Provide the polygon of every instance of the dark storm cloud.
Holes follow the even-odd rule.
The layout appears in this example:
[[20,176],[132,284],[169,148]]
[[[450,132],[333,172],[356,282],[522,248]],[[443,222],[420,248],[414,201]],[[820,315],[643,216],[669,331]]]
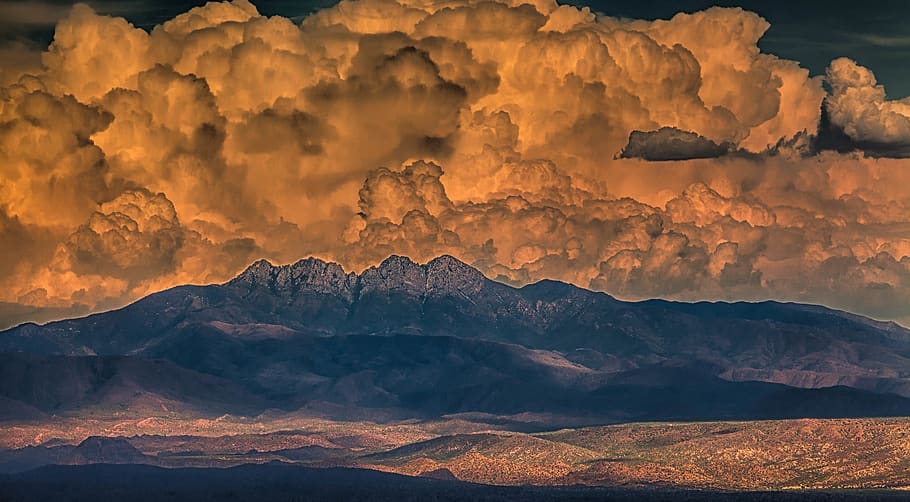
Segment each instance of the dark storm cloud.
[[629,141],[620,154],[620,158],[638,158],[650,161],[666,161],[709,158],[719,157],[728,153],[735,147],[728,143],[718,144],[696,133],[682,130],[671,127],[664,127],[654,131],[632,131],[629,137]]

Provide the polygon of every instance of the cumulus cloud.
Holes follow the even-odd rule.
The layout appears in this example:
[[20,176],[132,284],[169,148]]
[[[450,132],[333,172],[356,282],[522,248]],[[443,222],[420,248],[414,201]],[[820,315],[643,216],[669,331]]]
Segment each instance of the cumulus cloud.
[[80,103],[70,95],[56,96],[43,91],[41,83],[38,79],[22,79],[22,83],[7,89],[8,97],[0,110],[3,126],[0,130],[0,202],[12,216],[16,216],[25,223],[39,224],[48,227],[71,227],[80,223],[98,201],[110,196],[114,180],[104,159],[104,152],[92,142],[91,136],[107,127],[113,118],[111,114],[97,107]]
[[359,270],[397,252],[422,261],[447,252],[478,266],[491,277],[517,284],[544,278],[560,279],[630,298],[731,299],[776,298],[820,302],[890,318],[905,318],[910,292],[910,200],[901,188],[910,182],[898,160],[825,152],[812,156],[808,147],[820,121],[828,121],[857,145],[908,145],[906,104],[888,100],[870,72],[844,59],[833,62],[827,78],[831,94],[798,63],[760,52],[757,43],[769,25],[761,16],[738,9],[714,8],[654,22],[613,18],[549,1],[344,0],[295,24],[287,18],[262,16],[251,2],[236,0],[199,6],[148,31],[77,4],[61,22],[39,65],[4,62],[0,77],[0,234],[0,301],[32,308],[108,308],[177,283],[225,281],[256,257],[285,263],[314,254]]
[[23,76],[33,74],[39,72],[41,68],[41,50],[29,44],[17,41],[6,41],[0,40],[0,61],[4,61],[0,68],[0,90],[18,82]]
[[[710,171],[714,189],[701,181],[693,183],[658,207],[627,198],[600,197],[592,194],[576,202],[532,201],[520,195],[502,195],[479,202],[450,200],[445,194],[441,169],[423,170],[423,166],[406,166],[399,171],[380,169],[368,178],[360,197],[361,212],[348,229],[349,246],[340,255],[344,262],[363,268],[391,252],[406,252],[419,260],[451,252],[483,268],[490,276],[520,284],[553,276],[629,298],[670,297],[689,300],[708,298],[742,299],[781,298],[830,304],[892,318],[902,318],[909,275],[907,206],[882,202],[876,192],[904,198],[883,187],[884,178],[832,183],[850,169],[882,174],[896,167],[891,161],[843,159],[826,155],[808,162],[799,155],[768,167],[768,158],[734,158],[718,172],[715,159],[662,164],[660,174],[672,176],[677,169]],[[396,196],[376,197],[376,186],[383,186]]]
[[868,150],[889,156],[910,157],[910,98],[891,100],[887,99],[884,87],[878,83],[872,71],[847,58],[840,58],[831,62],[827,70],[827,80],[833,92],[825,99],[825,109],[832,124],[845,134],[858,145]]
[[103,204],[89,217],[88,221],[68,237],[62,248],[70,270],[83,273],[98,273],[115,276],[155,276],[174,269],[177,252],[183,244],[184,238],[173,204],[162,194],[152,194],[144,190],[125,192],[113,200]]
[[730,152],[732,146],[728,143],[718,144],[693,132],[685,131],[670,127],[664,127],[655,131],[634,131],[630,134],[629,141],[620,154],[621,158],[639,158],[651,161],[666,161],[718,157]]

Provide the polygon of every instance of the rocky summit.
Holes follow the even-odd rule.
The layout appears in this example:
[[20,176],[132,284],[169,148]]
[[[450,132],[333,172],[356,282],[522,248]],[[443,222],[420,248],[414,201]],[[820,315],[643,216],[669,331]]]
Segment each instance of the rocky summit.
[[405,257],[393,255],[376,267],[367,268],[362,274],[345,273],[340,265],[313,258],[308,258],[289,265],[275,266],[265,260],[257,261],[237,277],[228,282],[227,286],[247,287],[251,289],[265,288],[276,294],[293,294],[301,292],[313,292],[341,297],[353,302],[356,296],[378,292],[398,292],[419,298],[430,295],[441,296],[454,294],[467,295],[478,292],[486,280],[479,271],[448,255],[442,256],[420,265]]
[[[114,406],[138,413],[157,406],[211,415],[322,406],[326,409],[425,417],[451,413],[547,413],[588,420],[774,418],[902,415],[910,412],[910,332],[898,326],[818,306],[772,302],[728,303],[627,302],[556,281],[543,281],[519,289],[485,278],[479,271],[448,255],[421,265],[398,255],[357,274],[344,271],[340,265],[312,258],[279,267],[259,260],[233,280],[219,285],[178,287],[152,295],[122,309],[43,325],[28,324],[0,333],[4,382],[32,382],[31,386],[1,385],[8,415],[75,414]],[[79,389],[52,399],[41,388]]]

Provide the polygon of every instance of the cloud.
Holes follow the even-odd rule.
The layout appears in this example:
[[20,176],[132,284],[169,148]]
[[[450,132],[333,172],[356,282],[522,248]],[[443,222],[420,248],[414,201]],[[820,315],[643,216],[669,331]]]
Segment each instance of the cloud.
[[23,83],[7,89],[8,96],[0,113],[3,123],[0,133],[0,171],[4,175],[0,185],[0,205],[5,206],[10,215],[16,216],[25,223],[53,227],[78,225],[99,201],[109,196],[114,182],[104,158],[104,152],[91,141],[91,136],[107,127],[113,118],[111,114],[97,107],[80,103],[71,96],[56,96],[42,91],[40,81],[24,79]]
[[857,38],[870,44],[881,47],[910,47],[910,37],[895,35],[883,35],[871,33],[862,33],[854,35]]
[[284,263],[314,254],[359,270],[397,252],[422,261],[447,252],[471,262],[490,276],[517,284],[550,277],[632,298],[725,299],[775,298],[825,303],[889,318],[910,318],[910,261],[908,176],[895,159],[871,157],[905,149],[903,101],[889,101],[869,71],[844,59],[833,62],[827,78],[831,94],[798,63],[761,52],[757,44],[769,25],[761,16],[738,9],[715,8],[656,21],[617,19],[549,1],[343,1],[295,23],[282,17],[264,17],[249,1],[209,2],[147,31],[78,4],[57,24],[54,40],[37,65],[4,59],[0,73],[0,233],[5,244],[0,269],[0,301],[35,309],[108,308],[175,284],[225,281],[257,257]]
[[[345,262],[361,268],[392,252],[404,251],[422,260],[443,253],[452,253],[484,269],[490,276],[517,283],[557,277],[629,298],[671,297],[690,300],[703,298],[752,299],[771,297],[828,303],[839,306],[862,305],[862,310],[886,317],[900,317],[908,296],[904,286],[910,278],[906,209],[886,208],[853,191],[864,183],[857,179],[843,186],[822,188],[822,184],[864,164],[849,161],[828,167],[796,156],[776,167],[778,176],[745,192],[722,195],[718,190],[743,190],[718,178],[717,190],[696,182],[658,208],[629,199],[589,196],[577,203],[532,202],[518,195],[489,198],[482,203],[452,201],[446,196],[439,167],[406,166],[400,171],[380,169],[367,179],[360,200],[361,213],[348,228],[348,245],[340,255]],[[726,169],[728,178],[739,169],[760,168],[768,159],[738,158]],[[890,166],[866,158],[867,168],[884,173]],[[376,185],[392,196],[375,197]],[[417,192],[418,178],[424,193],[434,194],[429,199]],[[777,185],[789,185],[794,193],[787,195]],[[666,169],[690,168],[700,160]],[[780,177],[796,167],[806,172]]]
[[910,98],[899,100],[887,100],[884,87],[878,84],[872,71],[847,58],[840,58],[831,62],[827,70],[826,80],[831,87],[832,91],[825,101],[825,110],[831,124],[853,141],[857,146],[885,156],[905,157],[910,156]]
[[9,24],[14,28],[21,28],[25,26],[53,27],[59,20],[65,17],[70,9],[70,5],[50,2],[11,0],[0,5],[0,26],[9,29]]
[[718,157],[730,152],[732,147],[728,142],[720,145],[698,134],[669,127],[664,127],[655,131],[632,131],[629,137],[629,141],[620,154],[620,158],[639,158],[650,161],[667,161]]
[[55,234],[40,226],[24,224],[17,216],[10,216],[6,208],[0,207],[0,240],[6,243],[15,243],[15,245],[4,245],[0,251],[0,275],[8,277],[15,273],[20,266],[33,259],[50,260],[50,249],[55,245]]
[[176,267],[175,258],[185,239],[173,205],[163,194],[152,194],[145,190],[125,192],[110,202],[102,204],[96,212],[66,240],[62,248],[65,255],[61,259],[69,262],[67,268],[78,273],[128,277],[144,277],[155,276],[171,271]]
[[136,74],[147,66],[150,59],[148,53],[148,34],[135,28],[124,19],[97,15],[86,4],[76,4],[68,16],[57,24],[53,43],[43,55],[43,62],[47,70],[47,79],[50,83],[50,87],[62,94],[71,94],[85,103],[99,97],[111,89],[133,85]]
[[41,68],[41,49],[34,47],[29,44],[17,41],[9,41],[7,42],[0,40],[0,59],[3,63],[0,67],[0,89],[6,88],[18,83],[20,79],[27,75],[33,74],[39,72]]

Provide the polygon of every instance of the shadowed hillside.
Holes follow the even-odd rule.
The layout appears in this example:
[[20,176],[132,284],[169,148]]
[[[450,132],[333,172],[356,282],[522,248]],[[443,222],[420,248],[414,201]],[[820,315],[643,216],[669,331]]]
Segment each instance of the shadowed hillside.
[[626,302],[558,282],[544,281],[517,289],[485,278],[480,272],[446,255],[421,266],[403,257],[394,256],[360,274],[345,273],[339,265],[310,258],[284,267],[259,261],[225,285],[179,287],[152,295],[120,310],[40,326],[30,324],[0,333],[0,349],[35,354],[3,356],[5,381],[25,384],[0,386],[8,418],[35,416],[48,412],[78,414],[80,409],[141,411],[156,407],[206,413],[259,413],[270,408],[292,410],[315,403],[331,403],[348,408],[396,410],[398,416],[430,417],[442,414],[477,411],[496,414],[541,412],[613,420],[685,420],[817,417],[892,416],[910,413],[910,352],[910,333],[898,326],[816,306],[774,303],[720,303]]

